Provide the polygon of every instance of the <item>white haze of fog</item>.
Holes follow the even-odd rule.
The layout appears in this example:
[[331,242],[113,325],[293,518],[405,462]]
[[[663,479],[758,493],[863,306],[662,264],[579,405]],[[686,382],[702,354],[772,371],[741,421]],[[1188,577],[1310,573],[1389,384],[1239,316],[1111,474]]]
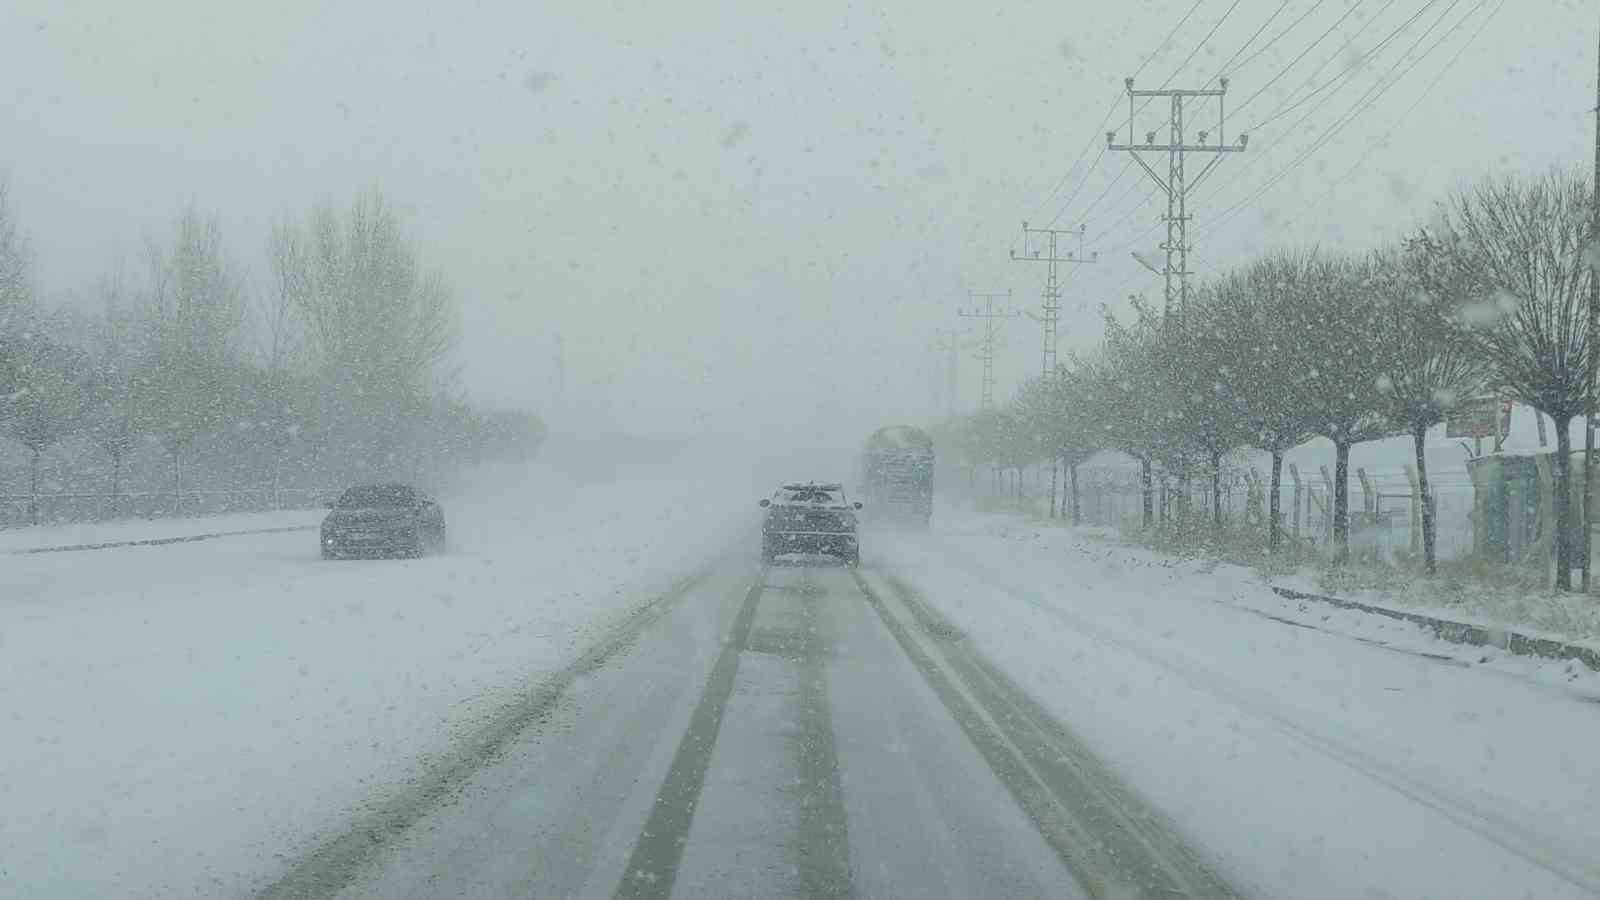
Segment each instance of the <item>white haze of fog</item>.
[[[911,2],[792,4],[780,10],[725,3],[480,3],[455,7],[377,2],[248,4],[11,1],[0,14],[0,66],[11,91],[0,117],[6,140],[1,156],[48,300],[80,296],[116,258],[129,259],[188,202],[221,215],[231,253],[261,279],[261,246],[272,222],[377,185],[399,205],[432,261],[448,271],[463,297],[462,383],[483,403],[532,409],[569,426],[758,437],[768,445],[856,446],[871,427],[935,413],[933,332],[953,326],[967,289],[1015,289],[1019,306],[1035,304],[1043,270],[1006,261],[1022,216],[1049,222],[1066,191],[1051,194],[1122,82],[1192,4],[1188,1],[945,7]],[[1592,3],[1519,2],[1472,7],[1499,16],[1423,96],[1468,27],[1225,229],[1201,240],[1194,264],[1203,275],[1285,241],[1370,247],[1416,221],[1453,186],[1492,171],[1532,172],[1587,159],[1593,126]],[[1165,79],[1219,18],[1227,18],[1179,80],[1202,81],[1278,6],[1276,0],[1206,3],[1150,64],[1144,81]],[[1099,336],[1098,304],[1156,286],[1124,252],[1070,275],[1062,348],[1089,345]],[[1325,123],[1286,133],[1295,115],[1251,136],[1257,163],[1224,162],[1210,214],[1242,198],[1295,156]],[[1006,326],[997,393],[1003,397],[1038,366],[1038,327],[1021,318]],[[1233,76],[1233,92],[1247,97],[1294,57],[1310,33],[1299,30]],[[1113,185],[1125,161],[1110,153],[1088,177],[1063,226],[1100,193],[1121,197],[1137,169]],[[1350,22],[1374,21],[1351,49],[1369,47],[1407,12],[1361,9]],[[1298,71],[1273,88],[1236,129],[1300,84]],[[975,403],[978,364],[963,357],[961,406]],[[1346,170],[1393,128],[1348,179]],[[1153,220],[1153,205],[1126,220]]]

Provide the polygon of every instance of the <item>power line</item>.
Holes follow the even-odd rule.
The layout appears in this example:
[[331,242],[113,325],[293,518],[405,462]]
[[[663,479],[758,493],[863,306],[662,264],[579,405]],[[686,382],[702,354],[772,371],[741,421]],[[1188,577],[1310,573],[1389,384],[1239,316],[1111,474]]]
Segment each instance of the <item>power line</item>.
[[[1413,44],[1344,114],[1340,116],[1294,159],[1249,195],[1223,212],[1203,233],[1209,235],[1222,228],[1248,205],[1258,199],[1289,174],[1292,170],[1326,144],[1333,134],[1340,130],[1390,89],[1399,80],[1390,78],[1395,72],[1461,0],[1453,0],[1450,6],[1418,38]],[[1412,63],[1412,68],[1429,54],[1439,43],[1435,43]],[[1479,0],[1480,7],[1489,0]],[[1462,20],[1472,16],[1470,11]]]
[[[1498,14],[1505,5],[1506,0],[1499,0],[1494,9],[1483,19],[1470,37],[1458,47],[1452,56],[1427,84],[1419,95],[1381,136],[1374,142],[1370,143],[1353,165],[1340,176],[1330,183],[1330,188],[1312,201],[1312,205],[1329,196],[1352,175],[1358,170],[1375,149],[1383,145],[1420,105],[1439,82],[1453,67],[1467,49],[1474,44],[1487,26]],[[1441,37],[1434,46],[1446,39],[1468,21],[1473,14],[1484,5],[1484,0]]]
[[[1339,73],[1287,107],[1276,110],[1267,117],[1252,126],[1250,130],[1258,130],[1298,108],[1331,85],[1347,79],[1359,70],[1360,66],[1381,51],[1426,12],[1430,8],[1437,4],[1440,0],[1428,0],[1416,12],[1386,37]],[[1453,0],[1441,16],[1447,15],[1461,0]]]
[[[1081,163],[1095,141],[1096,134],[1091,134],[1090,138],[1084,145],[1074,162],[1062,175],[1056,184],[1034,210],[1033,215],[1036,215],[1047,206]],[[1120,90],[1113,97],[1101,122],[1101,129],[1113,115],[1121,98]],[[1090,170],[1095,165],[1103,153],[1103,149],[1101,154],[1096,157],[1095,163],[1091,163]],[[1082,185],[1082,179],[1074,193],[1074,197]],[[1089,172],[1085,171],[1084,180]]]
[[[1056,185],[1034,210],[1034,215],[1043,210],[1055,196],[1081,162],[1115,112],[1122,95],[1120,90],[1115,93],[1100,123],[1083,146],[1072,166],[1061,176]],[[1135,71],[1134,77],[1138,77],[1143,71],[1167,45],[1205,0],[1197,0],[1159,44],[1148,54]],[[1079,193],[1104,152],[1103,147],[1097,157],[1084,172],[1072,194],[1051,221],[1052,225],[1061,218]]]
[[1360,7],[1361,0],[1356,1],[1330,26],[1302,50],[1287,64],[1240,104],[1235,109],[1236,114],[1242,111],[1286,74],[1317,46],[1321,44],[1332,32]]
[[[1075,199],[1080,194],[1088,179],[1089,174],[1093,171],[1105,154],[1105,147],[1101,147],[1072,192],[1066,199],[1048,224],[1053,225],[1063,217]],[[1102,121],[1102,126],[1111,117],[1107,115]]]
[[[1158,46],[1158,50],[1170,42],[1172,38],[1183,26],[1200,6],[1203,0],[1197,0],[1194,4],[1167,35],[1162,44]],[[1130,114],[1129,118],[1125,120],[1114,129],[1120,131],[1122,127],[1131,124],[1134,115],[1143,111],[1150,101],[1147,100],[1145,104],[1139,107],[1138,111]],[[1137,79],[1143,70],[1154,57],[1155,53],[1152,53],[1139,68],[1135,70],[1133,78]],[[1102,124],[1102,130],[1105,125]],[[1169,76],[1168,83],[1171,79]]]
[[1083,216],[1086,219],[1091,213],[1132,167],[1133,163],[1133,159],[1128,159],[1124,166],[1106,187],[1084,211]]
[[[1288,133],[1294,133],[1309,120],[1336,95],[1330,92],[1324,96],[1293,123],[1288,129]],[[1248,160],[1239,169],[1233,173],[1232,181],[1236,182],[1252,169],[1256,163],[1270,155],[1270,150],[1268,153]],[[1227,183],[1220,184],[1202,199],[1207,202],[1213,199],[1225,189]],[[1435,4],[1438,0],[1429,0],[1419,12],[1424,11],[1429,7]],[[1351,74],[1359,70],[1359,66],[1354,66],[1346,70],[1345,75]],[[1427,31],[1412,46],[1412,50],[1426,38]],[[1389,43],[1398,31],[1392,33],[1384,40],[1383,45]],[[1453,0],[1452,7],[1460,0]],[[1409,49],[1402,59],[1410,53]],[[1408,22],[1414,21],[1414,15]],[[1444,12],[1448,14],[1450,7]]]
[[[1159,187],[1151,186],[1144,196],[1131,207],[1126,207],[1123,215],[1114,222],[1097,232],[1095,239],[1097,241],[1110,235],[1115,232],[1159,193]],[[1130,185],[1129,189],[1114,202],[1113,208],[1122,207],[1124,200],[1140,187],[1140,182],[1136,181]]]
[[1239,4],[1241,0],[1233,0],[1233,2],[1207,33],[1205,37],[1195,46],[1184,60],[1161,85],[1162,89],[1168,87],[1188,65],[1198,53],[1211,39],[1223,23],[1228,19]]
[[1207,87],[1218,78],[1229,72],[1229,68],[1234,62],[1270,25],[1289,5],[1289,0],[1282,0],[1279,6],[1219,68],[1201,87]]
[[[1317,0],[1297,19],[1249,56],[1235,66],[1234,71],[1244,68],[1260,56],[1293,30],[1324,4],[1327,0]],[[1288,6],[1286,0],[1284,7]]]
[[[1373,16],[1369,17],[1344,39],[1338,48],[1326,55],[1318,65],[1298,84],[1267,114],[1267,119],[1275,116],[1288,104],[1293,101],[1309,86],[1313,85],[1320,74],[1336,59],[1359,38],[1393,6],[1396,0],[1388,0]],[[1340,74],[1345,76],[1354,73],[1362,60],[1359,59],[1346,67]]]

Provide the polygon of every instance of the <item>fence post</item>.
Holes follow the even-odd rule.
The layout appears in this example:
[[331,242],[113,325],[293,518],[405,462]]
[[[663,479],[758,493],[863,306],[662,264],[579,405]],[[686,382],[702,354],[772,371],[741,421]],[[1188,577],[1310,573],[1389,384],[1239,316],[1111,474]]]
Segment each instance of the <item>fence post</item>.
[[1302,481],[1297,465],[1290,463],[1288,468],[1293,485],[1292,524],[1292,533],[1295,543],[1299,544],[1301,532]]
[[1322,523],[1321,528],[1323,541],[1332,542],[1333,504],[1335,494],[1333,480],[1326,465],[1321,465],[1320,470],[1325,490],[1325,500],[1322,506]]

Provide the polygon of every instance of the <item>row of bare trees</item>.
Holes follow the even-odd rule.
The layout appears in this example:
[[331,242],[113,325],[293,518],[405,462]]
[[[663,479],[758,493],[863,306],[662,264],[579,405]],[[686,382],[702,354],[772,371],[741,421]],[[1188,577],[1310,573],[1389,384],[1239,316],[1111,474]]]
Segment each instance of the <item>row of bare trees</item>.
[[0,433],[28,455],[29,496],[38,497],[40,462],[47,452],[73,455],[67,467],[96,477],[117,497],[128,463],[157,449],[166,460],[167,482],[180,502],[192,467],[217,479],[277,487],[287,468],[293,482],[323,486],[357,478],[426,477],[455,462],[530,454],[542,438],[543,426],[532,414],[473,410],[454,390],[449,362],[456,338],[457,301],[444,275],[423,267],[418,247],[379,193],[364,194],[343,211],[321,206],[302,222],[287,220],[274,229],[265,251],[266,287],[253,286],[228,252],[219,222],[192,209],[180,214],[167,236],[148,241],[137,273],[114,269],[92,287],[92,303],[44,303],[30,280],[28,249],[0,182]]
[[[1588,406],[1594,369],[1589,324],[1596,257],[1591,184],[1579,174],[1558,172],[1535,178],[1499,178],[1464,189],[1440,204],[1429,224],[1387,248],[1360,255],[1311,250],[1271,252],[1199,286],[1189,307],[1164,317],[1139,300],[1128,322],[1107,314],[1101,346],[1023,388],[1009,408],[975,414],[958,428],[961,454],[968,460],[1011,469],[1044,460],[1065,464],[1075,512],[1075,467],[1099,450],[1121,451],[1141,464],[1145,527],[1153,525],[1152,474],[1158,470],[1181,481],[1210,478],[1214,531],[1222,532],[1220,475],[1224,456],[1244,447],[1272,456],[1266,545],[1275,552],[1281,543],[1278,497],[1284,453],[1318,436],[1334,445],[1334,542],[1337,561],[1349,558],[1348,460],[1353,445],[1385,437],[1411,435],[1423,498],[1430,497],[1423,438],[1461,401],[1491,391],[1550,415],[1556,426],[1556,586],[1568,590],[1578,541],[1571,489],[1569,423]],[[1425,569],[1435,571],[1433,504],[1422,502]]]

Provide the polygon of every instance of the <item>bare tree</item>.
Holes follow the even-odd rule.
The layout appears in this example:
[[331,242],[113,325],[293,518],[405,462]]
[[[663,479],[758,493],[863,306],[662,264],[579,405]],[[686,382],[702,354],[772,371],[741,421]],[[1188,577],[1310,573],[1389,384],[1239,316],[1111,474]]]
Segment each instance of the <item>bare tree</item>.
[[88,435],[112,461],[110,514],[119,515],[122,472],[127,458],[133,451],[147,424],[141,414],[140,399],[135,387],[144,348],[139,339],[139,324],[120,269],[113,269],[102,277],[98,287],[101,303],[100,317],[91,327],[85,416]]
[[1425,570],[1431,576],[1436,570],[1434,511],[1424,450],[1425,432],[1442,421],[1458,402],[1482,391],[1490,371],[1485,357],[1477,351],[1449,302],[1425,290],[1418,255],[1388,252],[1374,255],[1372,289],[1378,299],[1377,324],[1372,336],[1380,373],[1376,385],[1380,409],[1413,439],[1418,482]]
[[268,263],[271,283],[268,290],[261,292],[257,310],[265,368],[269,371],[282,371],[295,365],[301,348],[302,328],[297,316],[311,305],[313,286],[312,259],[305,234],[292,223],[283,222],[275,226],[268,240]]
[[1586,327],[1592,274],[1589,259],[1594,243],[1591,224],[1592,202],[1588,180],[1578,173],[1555,172],[1533,179],[1491,178],[1459,192],[1439,207],[1435,226],[1423,230],[1414,242],[1425,263],[1430,291],[1456,304],[1478,348],[1495,368],[1494,379],[1516,398],[1553,419],[1557,438],[1555,509],[1556,519],[1556,589],[1571,590],[1574,526],[1571,502],[1569,423],[1585,409],[1591,353]]

